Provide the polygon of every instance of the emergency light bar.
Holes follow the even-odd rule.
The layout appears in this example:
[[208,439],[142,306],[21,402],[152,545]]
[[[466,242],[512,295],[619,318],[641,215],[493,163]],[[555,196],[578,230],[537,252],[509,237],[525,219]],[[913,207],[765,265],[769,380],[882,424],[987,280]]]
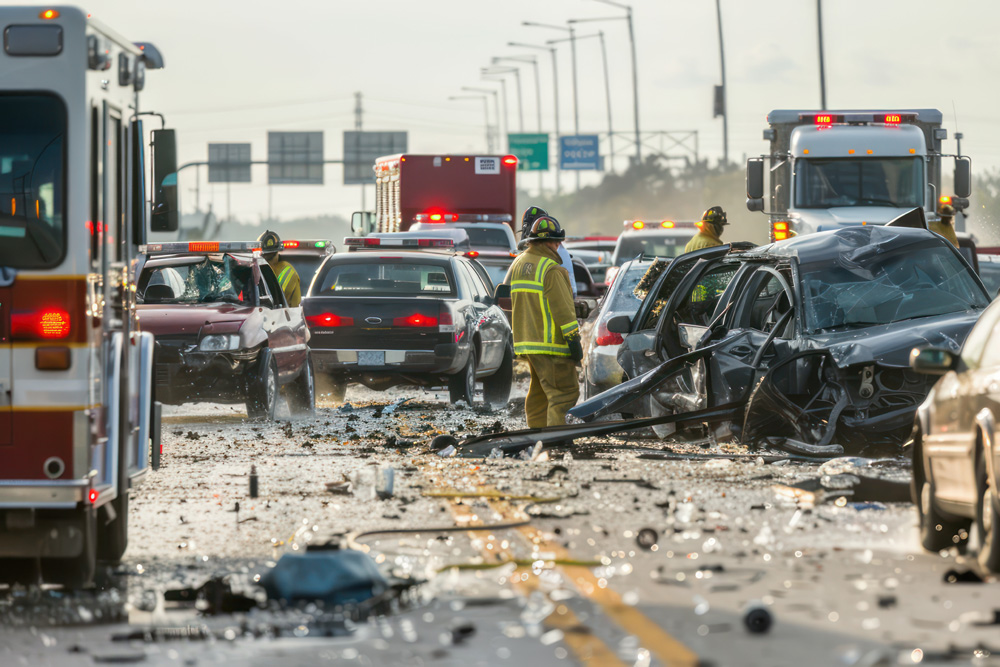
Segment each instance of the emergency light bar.
[[287,240],[282,242],[283,249],[290,250],[312,248],[324,249],[331,245],[331,242],[324,240]]
[[200,241],[196,242],[171,242],[155,244],[147,244],[139,247],[139,252],[143,254],[194,254],[217,253],[246,253],[257,252],[261,250],[259,242],[211,242]]
[[890,125],[913,122],[917,119],[918,113],[856,113],[838,114],[825,112],[814,114],[799,114],[799,121],[809,121],[819,127],[825,127],[835,124],[846,124],[865,125],[871,123]]
[[429,223],[462,222],[508,223],[512,221],[511,214],[461,214],[438,212],[432,212],[430,213],[422,213],[414,215],[414,222]]
[[449,238],[406,238],[402,239],[362,237],[346,237],[343,244],[350,250],[373,248],[441,248],[454,249],[454,240]]
[[677,222],[670,220],[663,220],[659,222],[647,222],[640,220],[624,220],[623,225],[625,229],[640,230],[647,229],[654,230],[658,228],[664,229],[683,228],[693,228],[699,225],[695,223],[689,222]]

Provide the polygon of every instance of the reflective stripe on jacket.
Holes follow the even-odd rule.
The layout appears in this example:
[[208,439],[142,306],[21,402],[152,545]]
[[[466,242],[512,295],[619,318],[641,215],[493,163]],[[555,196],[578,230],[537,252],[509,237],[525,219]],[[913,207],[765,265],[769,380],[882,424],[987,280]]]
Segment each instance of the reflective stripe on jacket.
[[298,307],[301,301],[300,282],[299,276],[293,266],[287,262],[280,259],[270,264],[277,277],[278,282],[284,294],[289,307]]
[[514,350],[516,354],[546,354],[558,356],[570,356],[569,348],[565,341],[566,337],[578,335],[579,329],[570,287],[568,271],[560,265],[558,254],[541,243],[531,243],[527,250],[516,258],[510,270],[512,307],[512,324],[514,339]]

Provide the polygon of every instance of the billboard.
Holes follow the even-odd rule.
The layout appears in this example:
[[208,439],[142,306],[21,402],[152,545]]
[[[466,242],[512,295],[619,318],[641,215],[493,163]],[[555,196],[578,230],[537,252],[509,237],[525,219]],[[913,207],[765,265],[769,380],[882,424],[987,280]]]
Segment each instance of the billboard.
[[323,132],[298,132],[268,131],[268,184],[303,184],[322,185],[324,165]]
[[518,170],[534,170],[547,171],[549,167],[549,135],[545,133],[512,133],[507,135],[510,153],[518,157]]
[[251,183],[251,143],[208,143],[208,183]]
[[343,140],[344,185],[363,184],[374,184],[375,180],[373,168],[375,159],[379,157],[407,152],[407,131],[345,131]]
[[570,135],[560,137],[560,167],[564,170],[602,170],[602,163],[599,151],[599,135]]

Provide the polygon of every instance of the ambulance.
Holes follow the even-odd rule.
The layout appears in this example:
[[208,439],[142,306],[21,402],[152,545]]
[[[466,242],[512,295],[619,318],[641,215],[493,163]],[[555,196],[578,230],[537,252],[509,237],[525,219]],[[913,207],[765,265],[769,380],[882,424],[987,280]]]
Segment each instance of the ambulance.
[[139,111],[139,95],[146,83],[146,70],[162,68],[162,57],[153,45],[128,41],[77,8],[53,7],[0,7],[2,41],[0,89],[0,578],[87,586],[93,583],[98,561],[117,562],[127,546],[128,492],[148,474],[151,444],[158,439],[159,425],[151,394],[153,338],[136,327],[133,287],[134,258],[148,231],[177,229],[176,142],[170,129],[152,132],[153,208],[147,207],[145,147],[142,120],[153,115]]

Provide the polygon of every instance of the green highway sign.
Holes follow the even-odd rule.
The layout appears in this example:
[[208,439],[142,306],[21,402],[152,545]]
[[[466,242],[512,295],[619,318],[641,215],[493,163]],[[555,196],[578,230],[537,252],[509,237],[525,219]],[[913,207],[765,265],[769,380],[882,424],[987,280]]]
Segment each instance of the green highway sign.
[[549,135],[545,133],[509,133],[508,138],[508,144],[510,153],[518,157],[518,170],[534,170],[547,171],[549,167]]

